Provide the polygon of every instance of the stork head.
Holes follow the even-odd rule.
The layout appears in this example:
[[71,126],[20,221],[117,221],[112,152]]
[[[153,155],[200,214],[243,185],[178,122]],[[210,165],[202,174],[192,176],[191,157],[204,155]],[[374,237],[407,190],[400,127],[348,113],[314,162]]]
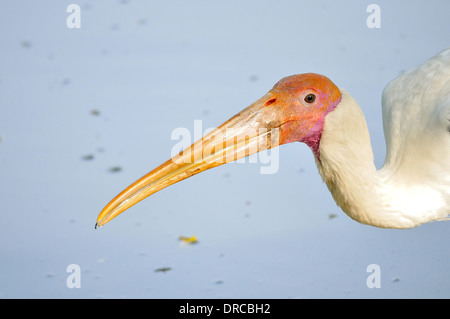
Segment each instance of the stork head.
[[320,159],[319,147],[325,116],[337,106],[341,98],[340,92],[333,82],[324,76],[312,73],[284,77],[264,96],[183,151],[132,184],[115,197],[102,211],[98,216],[96,226],[101,226],[141,200],[166,187],[210,168],[218,166],[258,152],[284,144],[297,141],[306,143],[312,150],[317,158]]
[[322,75],[311,73],[289,76],[279,81],[269,92],[274,94],[275,98],[273,107],[282,110],[279,119],[281,123],[280,127],[280,145],[297,141],[306,143],[318,158],[320,157],[319,150],[319,145],[324,123],[325,116],[336,107],[340,101],[341,97],[340,91],[333,82],[326,77]]

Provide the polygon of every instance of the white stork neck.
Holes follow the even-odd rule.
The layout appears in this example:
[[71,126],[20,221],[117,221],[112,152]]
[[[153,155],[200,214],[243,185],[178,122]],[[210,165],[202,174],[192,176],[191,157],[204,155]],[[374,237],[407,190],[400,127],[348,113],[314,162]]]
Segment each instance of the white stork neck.
[[398,183],[398,179],[392,179],[392,172],[386,167],[378,171],[376,169],[367,125],[362,111],[355,100],[345,90],[341,90],[342,98],[336,109],[328,114],[325,118],[322,136],[320,142],[320,161],[316,159],[319,172],[337,203],[347,215],[359,222],[377,227],[390,228],[408,228],[416,226],[424,222],[422,215],[411,211],[411,207],[405,207],[404,203],[397,199],[399,196],[402,200],[411,195],[409,187],[399,189],[393,180]]

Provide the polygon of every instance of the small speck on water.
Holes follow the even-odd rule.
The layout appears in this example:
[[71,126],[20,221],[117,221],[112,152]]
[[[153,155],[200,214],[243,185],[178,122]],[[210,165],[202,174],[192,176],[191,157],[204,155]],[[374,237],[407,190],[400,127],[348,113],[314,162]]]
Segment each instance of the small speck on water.
[[100,111],[97,109],[92,109],[90,112],[90,114],[94,116],[98,116],[100,115]]
[[28,49],[32,47],[32,43],[31,42],[27,40],[24,40],[21,42],[21,46],[24,48]]
[[196,237],[196,236],[187,237],[183,236],[180,236],[179,239],[182,243],[193,244],[197,244],[198,242],[197,238]]
[[88,154],[81,157],[81,159],[85,161],[89,161],[94,159],[94,155],[92,154]]
[[116,173],[121,171],[123,169],[119,166],[114,166],[110,168],[109,169],[108,171],[112,173]]
[[163,268],[158,268],[153,271],[156,272],[160,272],[165,273],[172,270],[172,268],[170,267],[161,267]]
[[148,23],[147,19],[143,18],[139,19],[136,21],[136,23],[138,26],[143,26],[147,25],[147,21]]

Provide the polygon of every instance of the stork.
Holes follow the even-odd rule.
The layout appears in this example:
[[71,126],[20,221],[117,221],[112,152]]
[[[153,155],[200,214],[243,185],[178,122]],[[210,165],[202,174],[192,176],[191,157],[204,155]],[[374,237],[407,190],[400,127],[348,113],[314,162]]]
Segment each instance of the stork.
[[450,211],[450,47],[416,68],[400,75],[386,86],[382,95],[383,126],[386,143],[386,158],[383,168],[375,168],[369,133],[363,113],[358,104],[345,89],[340,89],[329,79],[322,75],[310,73],[289,76],[282,79],[265,95],[213,131],[129,186],[108,203],[98,216],[96,227],[102,226],[141,200],[168,186],[206,170],[270,148],[296,141],[306,143],[313,152],[318,170],[336,202],[348,216],[360,223],[382,228],[411,228],[429,222],[449,219]]

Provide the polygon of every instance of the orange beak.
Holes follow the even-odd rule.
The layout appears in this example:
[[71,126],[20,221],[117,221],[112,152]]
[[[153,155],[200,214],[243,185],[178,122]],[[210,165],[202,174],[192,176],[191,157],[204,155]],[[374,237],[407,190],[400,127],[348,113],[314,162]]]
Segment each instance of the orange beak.
[[[240,158],[290,142],[297,141],[302,141],[302,137],[313,131],[316,123],[322,119],[325,108],[318,104],[314,107],[305,108],[299,101],[300,88],[304,88],[303,78],[292,78],[300,76],[292,76],[282,80],[264,96],[180,153],[130,185],[107,204],[98,216],[96,226],[102,226],[132,206],[149,196],[171,185],[208,169],[235,161]],[[307,87],[308,92],[312,91],[311,87]]]
[[238,159],[279,145],[279,130],[276,125],[266,122],[267,113],[264,109],[270,105],[273,100],[273,94],[269,93],[199,140],[183,151],[138,180],[129,186],[119,194],[102,210],[97,219],[96,227],[104,225],[124,211],[140,201],[164,188],[208,169],[224,164],[232,162]]

